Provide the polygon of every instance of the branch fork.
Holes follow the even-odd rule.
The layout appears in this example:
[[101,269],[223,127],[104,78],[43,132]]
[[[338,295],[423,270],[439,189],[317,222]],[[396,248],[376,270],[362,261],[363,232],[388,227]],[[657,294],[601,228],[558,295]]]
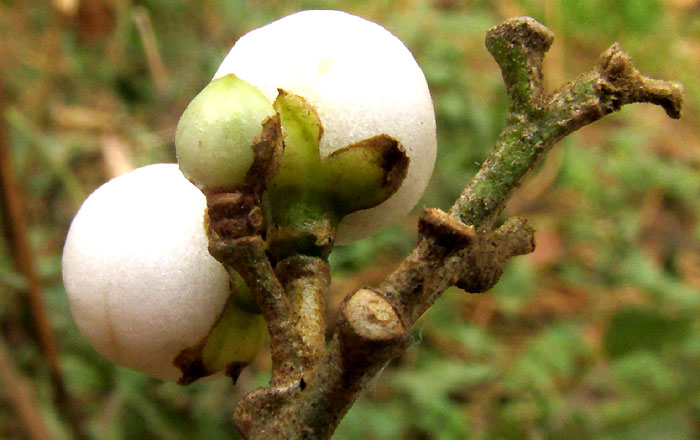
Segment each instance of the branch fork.
[[[484,292],[496,284],[508,259],[534,251],[534,229],[522,218],[510,218],[494,231],[493,226],[514,189],[556,142],[579,128],[631,103],[648,102],[662,106],[671,118],[681,117],[682,87],[677,83],[651,79],[641,75],[617,43],[608,49],[592,71],[567,84],[551,95],[543,90],[542,59],[554,40],[551,31],[528,16],[511,19],[487,32],[486,46],[501,68],[510,103],[506,125],[492,153],[448,212],[427,208],[419,223],[420,240],[410,255],[378,285],[362,288],[348,295],[340,307],[337,327],[328,346],[325,342],[324,298],[330,279],[327,261],[321,257],[294,255],[277,262],[269,258],[261,235],[265,233],[258,205],[264,186],[249,186],[247,194],[221,194],[210,196],[209,213],[212,219],[211,254],[244,277],[269,325],[273,367],[271,385],[251,392],[238,404],[233,420],[247,439],[328,439],[368,381],[408,346],[410,328],[447,288],[456,285],[470,292]],[[275,155],[256,152],[257,170],[274,170]],[[232,209],[232,204],[245,200],[246,210]]]

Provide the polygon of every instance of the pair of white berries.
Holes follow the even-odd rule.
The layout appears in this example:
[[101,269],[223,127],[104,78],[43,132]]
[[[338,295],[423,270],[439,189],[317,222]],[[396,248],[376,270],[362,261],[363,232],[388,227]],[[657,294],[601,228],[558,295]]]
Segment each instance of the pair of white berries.
[[[245,35],[234,45],[210,84],[189,106],[179,124],[176,139],[180,169],[201,188],[224,186],[243,177],[253,161],[251,144],[261,132],[263,119],[275,114],[274,102],[280,89],[302,97],[314,108],[323,130],[318,148],[322,159],[345,147],[379,135],[387,135],[399,142],[410,160],[406,178],[394,194],[378,206],[346,215],[338,226],[338,242],[348,242],[364,237],[408,213],[425,189],[435,161],[436,145],[434,113],[426,80],[410,52],[397,38],[377,24],[340,11],[304,11],[284,18]],[[208,240],[204,227],[206,201],[203,193],[187,180],[174,163],[146,166],[104,184],[87,199],[71,224],[63,254],[63,277],[75,321],[96,350],[115,363],[169,380],[177,380],[182,374],[172,363],[181,352],[205,340],[216,323],[227,321],[229,336],[204,346],[204,362],[209,362],[207,374],[235,362],[245,364],[253,359],[264,340],[265,324],[260,315],[229,305],[223,313],[232,289],[227,272],[207,251]],[[306,179],[305,170],[295,170],[300,180]]]

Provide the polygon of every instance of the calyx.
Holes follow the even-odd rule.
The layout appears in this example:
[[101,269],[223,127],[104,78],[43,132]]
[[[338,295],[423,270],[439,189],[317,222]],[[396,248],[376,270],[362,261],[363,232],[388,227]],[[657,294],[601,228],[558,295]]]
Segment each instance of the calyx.
[[264,199],[264,210],[269,220],[267,238],[272,254],[280,258],[296,252],[325,257],[331,251],[338,222],[347,214],[376,206],[388,199],[401,185],[407,174],[409,159],[401,143],[389,135],[381,134],[338,149],[326,157],[322,157],[319,146],[323,133],[323,128],[319,117],[314,108],[303,98],[280,89],[273,106],[280,117],[285,147],[279,170],[267,189]]

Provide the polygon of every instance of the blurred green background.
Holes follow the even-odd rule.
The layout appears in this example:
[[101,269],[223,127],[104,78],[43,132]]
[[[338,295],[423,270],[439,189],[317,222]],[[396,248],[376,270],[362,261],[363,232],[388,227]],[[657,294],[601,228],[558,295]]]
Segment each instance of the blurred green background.
[[[537,251],[510,263],[500,283],[488,294],[470,295],[455,289],[447,292],[415,327],[413,347],[383,371],[340,425],[335,439],[700,439],[700,211],[700,0],[382,0],[349,2],[241,0],[0,0],[0,73],[8,99],[5,110],[14,171],[23,199],[31,244],[58,344],[68,393],[79,405],[84,428],[95,439],[203,439],[238,438],[230,420],[236,400],[268,378],[269,356],[265,351],[234,387],[225,379],[182,388],[112,366],[89,347],[72,322],[61,280],[61,249],[70,220],[87,194],[109,178],[144,164],[174,161],[173,137],[178,118],[189,101],[208,81],[234,41],[244,33],[299,9],[342,9],[382,24],[406,43],[425,72],[433,94],[438,122],[439,156],[432,182],[422,204],[447,209],[484,159],[504,123],[506,101],[500,73],[483,46],[485,31],[509,17],[529,14],[547,25],[557,36],[544,66],[549,91],[593,67],[599,54],[618,40],[644,74],[683,82],[687,93],[683,120],[671,122],[660,108],[648,105],[629,106],[564,140],[528,179],[509,204],[506,215],[525,215],[537,228]],[[14,364],[32,393],[35,407],[56,439],[70,439],[70,431],[52,403],[50,373],[37,342],[26,293],[28,284],[12,256],[12,236],[0,236],[0,331]],[[380,279],[415,245],[417,212],[403,222],[359,243],[338,249],[332,254],[333,281],[329,317],[347,292]],[[12,384],[0,383],[0,439],[29,438],[10,400]]]

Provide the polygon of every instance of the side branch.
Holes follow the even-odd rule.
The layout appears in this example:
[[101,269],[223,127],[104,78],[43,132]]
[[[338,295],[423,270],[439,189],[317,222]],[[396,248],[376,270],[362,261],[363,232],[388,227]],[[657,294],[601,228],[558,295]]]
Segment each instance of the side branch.
[[644,76],[635,68],[629,55],[623,52],[619,44],[615,43],[601,56],[597,70],[600,81],[598,86],[600,102],[607,104],[605,114],[618,110],[624,105],[632,103],[640,103],[647,102],[661,106],[670,118],[677,119],[681,118],[681,112],[683,93],[683,87],[680,83],[654,79]]
[[[512,104],[505,128],[498,140],[494,150],[453,206],[450,213],[463,222],[479,229],[488,228],[500,213],[512,191],[518,187],[525,174],[538,163],[554,144],[570,133],[630,103],[645,102],[661,105],[672,118],[680,118],[683,89],[678,83],[652,79],[641,75],[632,63],[631,58],[615,44],[603,54],[594,70],[567,84],[549,98],[544,98],[540,77],[542,57],[552,34],[548,30],[531,18],[514,18],[490,30],[487,37],[487,44],[502,70]],[[526,45],[518,49],[518,42],[522,42]]]
[[27,437],[32,440],[49,440],[53,438],[43,418],[40,410],[35,401],[29,381],[25,379],[15,367],[12,361],[9,350],[0,334],[0,383],[2,390],[0,393],[0,397],[4,397],[14,408],[15,413],[18,420],[22,425]]
[[31,249],[27,227],[27,223],[21,191],[17,184],[12,163],[11,145],[6,122],[6,99],[4,85],[0,79],[0,224],[7,237],[17,268],[27,279],[27,297],[38,342],[48,366],[52,387],[53,399],[59,413],[66,420],[75,439],[87,439],[77,402],[67,391],[60,363],[59,345],[56,339],[47,308],[34,256]]
[[490,290],[499,280],[503,272],[503,268],[508,259],[516,256],[529,254],[535,250],[534,230],[525,219],[515,217],[508,220],[502,226],[492,233],[480,235],[478,244],[468,249],[465,254],[466,266],[455,286],[471,293],[481,293]]
[[[369,381],[390,361],[402,353],[409,344],[409,329],[445,289],[470,273],[468,264],[472,261],[462,253],[483,244],[473,228],[466,226],[439,210],[432,209],[425,212],[420,222],[421,242],[408,258],[383,282],[375,288],[363,288],[349,295],[342,304],[339,313],[337,330],[324,358],[305,380],[304,385],[277,391],[277,412],[275,418],[260,418],[261,411],[269,407],[270,392],[257,391],[237,408],[235,419],[248,438],[303,439],[327,439]],[[486,260],[481,261],[475,251],[474,258],[479,259],[480,268],[489,273],[500,273],[502,264],[506,257],[532,249],[532,231],[521,219],[510,222],[483,242],[495,247]]]

